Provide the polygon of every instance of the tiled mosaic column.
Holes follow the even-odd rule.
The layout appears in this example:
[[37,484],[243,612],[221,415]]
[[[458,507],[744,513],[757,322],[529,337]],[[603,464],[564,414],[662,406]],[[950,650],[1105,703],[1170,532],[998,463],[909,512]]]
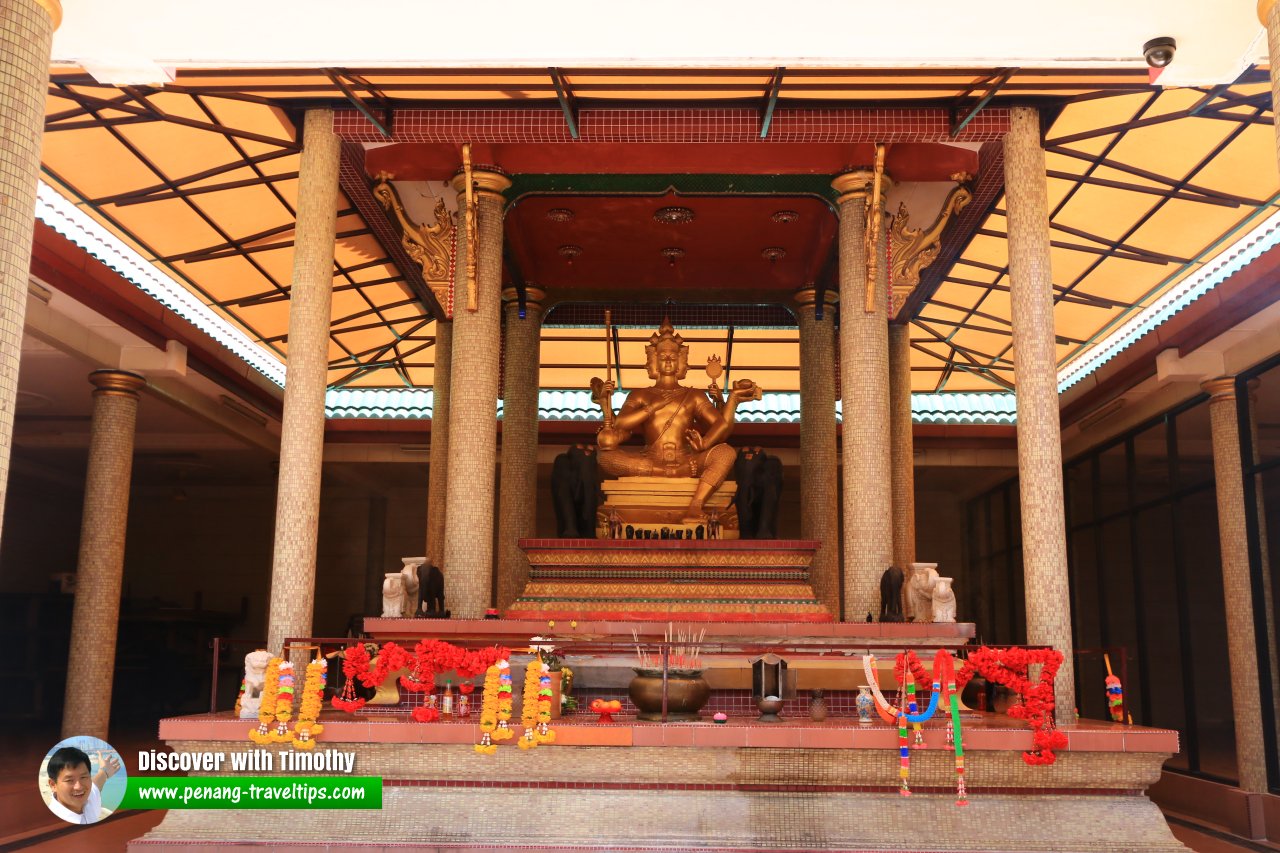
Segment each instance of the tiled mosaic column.
[[51,38],[62,16],[59,0],[0,0],[0,193],[0,519],[3,515],[7,485],[33,236],[34,216],[49,75]]
[[1076,710],[1070,599],[1067,566],[1064,493],[1056,361],[1045,160],[1040,141],[1039,113],[1031,107],[1011,108],[1010,129],[1004,141],[1012,334],[1016,381],[1017,443],[1028,644],[1046,644],[1063,653],[1064,661],[1055,681],[1056,717],[1059,723],[1074,722]]
[[1234,378],[1227,377],[1204,382],[1203,389],[1211,395],[1209,405],[1213,451],[1229,662],[1238,772],[1241,790],[1251,793],[1266,793],[1267,783],[1261,716],[1258,697],[1259,675],[1246,526],[1240,441]]
[[[1280,114],[1280,4],[1273,0],[1262,0],[1258,5],[1257,10],[1260,21],[1266,29],[1268,43],[1271,90],[1273,114]],[[1277,161],[1280,162],[1280,123],[1275,123]]]
[[796,294],[796,312],[799,326],[801,411],[800,432],[801,510],[802,537],[822,543],[811,564],[810,578],[817,597],[835,615],[840,615],[840,559],[837,450],[835,408],[835,293],[825,292],[823,319],[816,318],[816,288],[804,288]]
[[433,405],[431,424],[428,487],[427,535],[425,554],[430,564],[438,567],[442,565],[444,553],[445,510],[447,502],[447,485],[449,430],[449,405],[452,356],[452,322],[437,318],[434,352]]
[[[1275,710],[1273,718],[1277,731],[1277,743],[1280,743],[1280,647],[1277,643],[1277,636],[1273,587],[1270,566],[1269,545],[1266,521],[1265,494],[1261,475],[1254,475],[1257,530],[1259,545],[1259,564],[1264,567],[1261,576],[1264,603],[1263,608],[1266,620],[1267,648],[1271,650],[1268,661],[1270,671],[1272,706]],[[1248,381],[1252,461],[1255,466],[1262,461],[1257,415],[1257,393],[1261,383],[1259,379],[1255,378]]]
[[[839,259],[841,304],[840,351],[842,406],[844,609],[841,619],[861,622],[867,613],[879,613],[879,579],[892,560],[891,496],[887,306],[887,286],[878,281],[874,290],[874,311],[866,312],[864,302],[866,270],[865,232],[871,177],[870,171],[854,171],[837,177],[831,185],[840,192]],[[880,237],[880,279],[884,279],[884,233]]]
[[893,564],[905,570],[916,561],[916,541],[915,522],[913,428],[911,402],[911,356],[909,324],[894,323],[889,326],[890,451],[892,474],[893,542]]
[[95,389],[79,553],[61,736],[88,735],[107,740],[115,662],[132,463],[139,390],[146,385],[143,377],[123,371],[99,370],[88,376]]
[[515,289],[503,290],[505,313],[505,349],[503,373],[503,416],[500,458],[497,606],[505,611],[524,589],[529,579],[529,562],[516,543],[519,538],[532,537],[535,533],[537,494],[538,403],[541,325],[545,292],[533,287],[526,287],[525,318],[519,318],[519,304]]
[[296,217],[294,261],[289,308],[287,368],[283,410],[268,630],[268,649],[279,652],[286,638],[309,636],[312,626],[323,447],[336,214],[338,199],[339,139],[332,131],[332,110],[316,109],[305,114]]
[[[498,172],[473,171],[478,207],[476,262],[477,311],[469,311],[466,276],[468,246],[465,234],[459,233],[450,394],[450,433],[443,571],[447,605],[454,618],[481,618],[489,604],[493,571],[495,472],[497,436],[496,409],[499,385],[503,193],[511,182]],[[452,181],[461,198],[465,186],[460,174]]]

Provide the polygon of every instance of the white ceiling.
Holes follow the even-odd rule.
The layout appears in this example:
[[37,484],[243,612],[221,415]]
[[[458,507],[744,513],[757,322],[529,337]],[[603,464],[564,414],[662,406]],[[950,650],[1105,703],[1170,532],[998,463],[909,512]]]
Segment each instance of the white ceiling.
[[1072,3],[1037,0],[917,0],[907,3],[804,0],[782,3],[753,0],[650,0],[644,3],[602,3],[597,0],[562,0],[542,3],[489,0],[455,3],[396,0],[224,1],[214,4],[148,0],[63,0],[64,20],[54,39],[53,60],[81,64],[108,82],[160,82],[161,68],[255,66],[345,67],[624,66],[953,67],[1142,66],[1141,48],[1153,36],[1177,38],[1178,55],[1159,81],[1165,85],[1199,85],[1232,81],[1248,63],[1266,59],[1266,41],[1250,0],[1078,0]]

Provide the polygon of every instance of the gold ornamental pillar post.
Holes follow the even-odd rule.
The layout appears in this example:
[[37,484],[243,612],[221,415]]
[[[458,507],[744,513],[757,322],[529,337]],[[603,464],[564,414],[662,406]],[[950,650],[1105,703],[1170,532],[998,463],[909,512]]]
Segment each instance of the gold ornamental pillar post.
[[[465,232],[458,235],[451,381],[447,498],[443,567],[447,604],[454,618],[481,618],[489,604],[493,576],[495,472],[497,441],[496,409],[499,379],[503,195],[512,182],[497,171],[476,170],[472,174],[477,209],[474,296],[468,293],[467,256],[472,249]],[[462,199],[465,195],[465,178],[460,173],[451,183]],[[474,297],[475,311],[468,307]]]
[[889,326],[889,350],[890,448],[892,475],[893,563],[905,572],[916,559],[916,532],[915,525],[913,429],[911,398],[911,356],[909,324],[894,323]]
[[1264,793],[1268,790],[1262,725],[1258,694],[1259,674],[1248,548],[1235,379],[1228,377],[1205,382],[1202,387],[1210,396],[1209,406],[1216,490],[1220,545],[1237,762],[1240,788],[1247,793]]
[[332,131],[333,113],[327,109],[311,109],[305,115],[297,201],[293,268],[289,306],[287,368],[283,405],[268,627],[268,650],[279,652],[286,638],[309,636],[312,626],[322,465],[336,216],[339,184],[339,139]]
[[[832,183],[839,195],[839,273],[841,298],[840,345],[842,412],[844,603],[843,621],[862,621],[866,613],[879,613],[879,578],[892,561],[891,480],[889,438],[889,391],[886,256],[886,233],[883,225],[875,243],[879,256],[877,280],[867,300],[867,272],[866,227],[873,175],[869,169],[839,175]],[[883,196],[874,202],[883,206]]]
[[840,559],[837,452],[835,409],[835,294],[827,290],[823,296],[823,319],[816,317],[817,288],[806,287],[796,293],[796,312],[799,326],[801,419],[800,424],[801,497],[802,538],[822,542],[813,560],[810,577],[816,595],[834,616],[840,616]]
[[0,115],[0,322],[0,516],[2,520],[8,479],[15,404],[29,280],[36,199],[48,85],[52,35],[63,14],[58,0],[0,0]]
[[447,487],[449,432],[449,407],[452,354],[453,323],[437,317],[434,352],[433,405],[431,422],[428,488],[427,539],[424,553],[430,565],[438,567],[442,566],[444,553],[445,510],[447,502]]
[[1015,363],[1017,422],[1017,446],[1025,586],[1027,642],[1051,646],[1065,656],[1055,682],[1056,719],[1060,724],[1074,722],[1076,708],[1070,598],[1067,567],[1064,494],[1055,343],[1045,156],[1041,147],[1039,112],[1032,107],[1013,107],[1010,116],[1010,128],[1004,141],[1012,336]]
[[537,495],[538,409],[541,324],[545,292],[527,285],[524,318],[519,317],[520,305],[514,287],[502,292],[505,310],[505,348],[503,374],[503,414],[501,435],[499,509],[497,607],[502,610],[508,609],[527,585],[530,565],[517,543],[520,538],[532,537],[535,532]]
[[131,473],[139,391],[147,382],[139,375],[119,370],[98,370],[88,376],[95,387],[72,625],[61,736],[87,735],[107,739],[115,663]]

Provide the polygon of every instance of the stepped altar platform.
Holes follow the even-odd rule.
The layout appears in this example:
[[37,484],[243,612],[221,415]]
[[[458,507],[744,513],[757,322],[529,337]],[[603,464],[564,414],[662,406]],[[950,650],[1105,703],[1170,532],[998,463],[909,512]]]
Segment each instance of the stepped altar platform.
[[[760,724],[742,715],[726,723],[638,723],[625,716],[603,725],[581,714],[555,722],[556,742],[527,752],[505,743],[492,757],[474,753],[479,727],[465,722],[417,724],[404,715],[325,713],[321,749],[356,752],[354,773],[384,777],[382,811],[170,811],[155,829],[131,843],[129,850],[202,849],[302,851],[318,849],[465,851],[520,849],[580,852],[593,849],[743,851],[1184,851],[1144,790],[1159,778],[1161,763],[1178,748],[1176,732],[1087,721],[1066,729],[1069,744],[1052,767],[1028,767],[1019,752],[1032,744],[1027,726],[1004,716],[964,714],[969,805],[956,807],[952,758],[941,723],[925,723],[926,749],[912,751],[910,798],[897,794],[897,731],[881,722],[864,727],[847,718]],[[228,712],[161,720],[159,737],[177,752],[235,752],[253,749],[244,735],[253,722],[233,719]]]
[[817,598],[809,579],[809,568],[819,543],[805,540],[696,540],[522,539],[519,543],[530,562],[530,582],[505,615],[513,619],[663,620],[692,621],[781,621],[801,623],[831,622],[832,615]]
[[[1145,792],[1160,776],[1162,764],[1179,747],[1173,731],[1088,721],[1064,728],[1068,743],[1051,766],[1029,766],[1021,756],[1033,743],[1027,723],[994,713],[962,711],[968,805],[956,805],[956,773],[944,715],[923,723],[924,748],[911,750],[909,797],[898,793],[898,730],[882,721],[859,723],[854,699],[863,679],[861,649],[877,652],[883,688],[893,691],[892,649],[959,647],[973,634],[973,624],[701,622],[706,631],[703,671],[713,690],[700,721],[640,722],[627,694],[633,627],[643,645],[657,645],[668,623],[647,621],[445,620],[370,618],[364,628],[379,639],[437,638],[471,647],[499,641],[513,649],[513,682],[532,656],[522,649],[532,635],[544,635],[573,670],[578,709],[551,723],[556,741],[525,752],[509,741],[487,756],[471,748],[482,738],[477,717],[419,724],[410,716],[425,694],[403,693],[393,705],[367,706],[350,716],[326,707],[317,749],[355,753],[354,775],[383,777],[382,811],[170,811],[156,828],[129,845],[135,853],[162,849],[303,850],[554,851],[833,851],[1184,851]],[[255,721],[236,719],[230,711],[161,720],[158,736],[177,752],[243,752],[258,748],[246,737]],[[749,655],[768,648],[784,656],[798,676],[797,697],[785,701],[781,723],[759,723],[750,695]],[[827,687],[831,715],[820,723],[809,720],[807,688]],[[585,710],[592,698],[619,699],[623,710],[607,724]],[[724,724],[711,721],[717,710],[729,717]],[[307,640],[325,647],[345,641]]]

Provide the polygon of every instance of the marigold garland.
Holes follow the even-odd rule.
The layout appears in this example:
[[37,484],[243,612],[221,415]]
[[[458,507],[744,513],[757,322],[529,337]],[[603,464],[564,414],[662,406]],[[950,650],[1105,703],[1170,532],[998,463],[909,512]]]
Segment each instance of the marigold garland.
[[476,753],[491,755],[496,752],[497,746],[493,741],[498,728],[498,712],[500,677],[503,670],[502,664],[507,664],[505,660],[492,665],[486,670],[482,693],[479,726],[481,730],[481,742],[474,746]]
[[521,721],[524,727],[524,732],[518,744],[520,748],[525,750],[535,748],[540,744],[536,736],[536,726],[538,714],[538,704],[541,670],[544,665],[535,657],[527,666],[525,672],[525,679],[522,700],[522,710]]
[[275,742],[270,732],[270,725],[275,720],[276,700],[279,678],[279,669],[282,659],[278,657],[272,657],[265,670],[263,688],[260,698],[260,703],[258,716],[259,724],[255,729],[250,730],[249,735],[250,739],[261,745],[265,745]]
[[297,722],[295,726],[292,740],[294,748],[308,750],[314,749],[316,736],[323,731],[323,726],[317,722],[323,703],[323,695],[327,678],[327,662],[322,656],[318,656],[306,666],[302,699],[299,705]]
[[293,740],[289,730],[289,722],[293,715],[295,684],[294,666],[289,660],[282,660],[279,666],[279,679],[275,704],[275,715],[276,726],[271,736],[274,743],[286,743]]

